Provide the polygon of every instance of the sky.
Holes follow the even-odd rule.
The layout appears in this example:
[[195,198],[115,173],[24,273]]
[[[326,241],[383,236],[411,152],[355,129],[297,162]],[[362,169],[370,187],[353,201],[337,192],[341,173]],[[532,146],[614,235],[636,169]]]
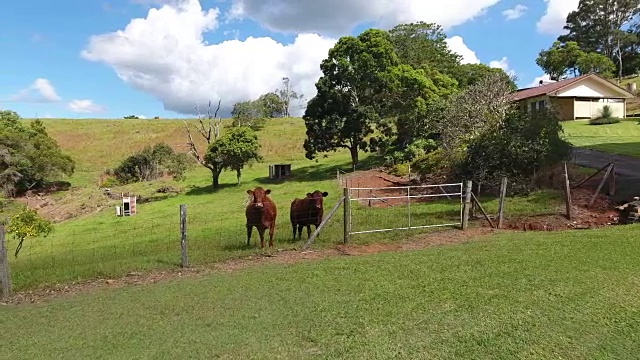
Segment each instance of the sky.
[[[167,118],[193,117],[197,108],[205,113],[207,103],[221,101],[224,116],[236,102],[258,98],[262,94],[282,87],[282,77],[288,77],[294,90],[310,100],[315,94],[315,83],[321,74],[319,65],[340,36],[355,35],[370,27],[389,29],[399,23],[422,21],[437,23],[444,28],[450,48],[462,56],[465,63],[480,63],[502,68],[516,76],[520,87],[532,86],[545,75],[535,62],[538,52],[549,47],[563,30],[566,15],[578,7],[578,0],[202,0],[32,0],[23,2],[7,0],[0,4],[3,20],[0,24],[0,109],[14,110],[26,118],[121,118],[128,115]],[[304,102],[300,102],[294,110],[299,114],[304,111]]]

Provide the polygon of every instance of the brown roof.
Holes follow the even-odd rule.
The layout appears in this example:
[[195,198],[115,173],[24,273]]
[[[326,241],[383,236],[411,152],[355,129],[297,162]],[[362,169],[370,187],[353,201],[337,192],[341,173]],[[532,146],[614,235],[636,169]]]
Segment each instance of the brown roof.
[[546,95],[551,92],[558,90],[564,87],[583,79],[588,76],[593,74],[587,74],[567,79],[548,84],[535,87],[521,89],[517,91],[514,95],[513,100],[517,101],[529,98],[541,96]]
[[627,98],[633,98],[635,96],[622,87],[607,80],[593,73],[591,73],[559,81],[554,83],[528,88],[521,89],[512,94],[512,101],[517,101],[540,96],[549,95],[565,87],[589,77],[593,77],[602,81],[620,90],[628,95]]

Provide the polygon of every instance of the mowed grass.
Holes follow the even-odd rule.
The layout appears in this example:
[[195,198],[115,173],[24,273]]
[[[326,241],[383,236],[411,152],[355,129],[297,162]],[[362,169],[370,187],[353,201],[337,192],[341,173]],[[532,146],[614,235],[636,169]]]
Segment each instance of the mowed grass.
[[589,125],[588,121],[571,121],[563,122],[564,131],[569,141],[575,146],[617,154],[640,158],[640,128],[639,119],[628,119],[616,124],[600,125]]
[[287,265],[257,266],[230,273],[217,273],[206,277],[116,289],[105,289],[37,305],[7,306],[0,308],[0,326],[7,335],[3,341],[2,357],[8,359],[80,358],[103,359],[169,359],[180,358],[269,359],[330,358],[355,359],[498,359],[515,358],[538,359],[635,359],[640,345],[640,299],[637,295],[640,290],[640,244],[633,235],[639,232],[639,226],[621,226],[607,229],[550,233],[506,233],[459,245],[437,247],[418,251],[338,258]]

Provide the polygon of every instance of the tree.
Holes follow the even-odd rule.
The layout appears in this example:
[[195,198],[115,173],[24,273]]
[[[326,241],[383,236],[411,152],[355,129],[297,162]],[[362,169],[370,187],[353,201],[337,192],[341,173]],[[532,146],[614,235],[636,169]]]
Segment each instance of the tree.
[[610,59],[603,55],[593,52],[589,53],[582,53],[578,58],[576,63],[576,67],[581,74],[596,73],[601,75],[605,77],[612,77],[615,70],[616,66]]
[[445,115],[445,121],[441,122],[440,129],[442,145],[450,154],[466,147],[471,141],[490,128],[496,129],[504,119],[509,109],[513,106],[511,102],[512,86],[512,81],[497,73],[492,73],[482,79],[462,92],[454,95],[449,101]]
[[456,81],[432,69],[428,75],[423,69],[414,69],[406,64],[395,67],[391,67],[385,75],[386,84],[384,106],[382,114],[386,120],[378,124],[379,129],[385,138],[376,139],[379,144],[372,142],[372,148],[376,145],[378,149],[386,147],[386,151],[391,150],[390,161],[408,161],[436,148],[434,140],[438,131],[438,124],[442,118],[442,112],[446,106],[446,100],[458,90]]
[[[222,123],[222,119],[217,116],[221,103],[220,99],[213,115],[211,113],[211,102],[209,102],[207,110],[207,120],[205,125],[205,119],[200,114],[198,107],[196,105],[196,110],[198,114],[198,125],[193,126],[203,138],[203,140],[206,144],[207,148],[220,137],[220,127]],[[184,123],[187,135],[187,145],[189,148],[189,154],[201,165],[211,171],[214,185],[215,188],[221,171],[213,164],[205,159],[206,153],[201,154],[199,150],[198,145],[194,140],[188,124],[185,120]]]
[[16,258],[22,248],[24,240],[29,237],[48,236],[54,229],[51,222],[41,217],[37,214],[36,210],[25,207],[25,208],[11,219],[8,228],[8,233],[13,234],[14,237],[18,242],[14,255]]
[[242,169],[253,161],[262,161],[262,157],[259,154],[260,147],[257,135],[249,127],[236,127],[231,129],[217,140],[211,143],[205,155],[205,162],[211,167],[213,174],[213,188],[219,188],[219,177],[223,170],[227,169],[236,171],[238,182],[240,185],[241,173]]
[[576,42],[571,42],[563,43],[556,41],[549,49],[540,51],[538,58],[536,60],[536,64],[541,68],[554,80],[561,80],[571,69],[575,77],[577,68],[576,64],[580,56],[584,54]]
[[357,166],[359,159],[359,149],[365,149],[367,145],[364,139],[373,132],[373,125],[378,119],[384,104],[385,73],[392,67],[399,63],[388,33],[377,29],[368,29],[357,37],[349,36],[342,37],[330,51],[327,58],[320,65],[323,74],[316,84],[317,94],[309,103],[303,117],[307,131],[307,138],[304,143],[307,159],[314,159],[317,153],[322,152],[334,151],[339,148],[349,148],[353,167]]
[[[277,93],[273,92],[269,92],[260,96],[255,102],[260,112],[262,117],[269,118],[276,118],[280,117],[289,116],[288,103],[286,99],[282,99]],[[294,92],[293,94],[297,99],[298,95]],[[290,103],[290,97],[289,100]]]
[[462,64],[453,70],[451,77],[457,81],[459,89],[464,90],[470,86],[478,83],[483,78],[492,74],[499,74],[512,83],[513,90],[517,90],[517,85],[503,69],[499,68],[493,68],[484,64]]
[[[559,37],[559,41],[564,43],[575,40],[583,51],[600,53],[616,63],[619,78],[623,77],[625,49],[633,45],[634,40],[627,30],[632,29],[638,22],[638,15],[640,11],[640,0],[580,0],[578,8],[567,16],[566,24],[564,28],[568,33]],[[640,56],[636,52],[633,57]]]
[[288,77],[283,77],[282,80],[283,88],[278,90],[277,89],[275,93],[280,97],[280,103],[282,107],[282,117],[291,117],[291,104],[293,100],[302,100],[304,97],[303,93],[302,95],[293,90],[292,86]]
[[42,121],[36,120],[25,125],[18,114],[11,110],[0,111],[0,186],[7,197],[12,197],[23,191],[43,186],[47,182],[63,176],[69,176],[73,174],[75,168],[75,164],[71,157],[63,153],[56,141],[48,135]]
[[447,38],[441,26],[432,23],[420,22],[415,23],[401,24],[396,26],[389,31],[390,38],[394,46],[395,51],[401,63],[409,65],[415,69],[422,68],[430,68],[444,74],[452,74],[460,64],[461,56],[451,51],[445,40]]

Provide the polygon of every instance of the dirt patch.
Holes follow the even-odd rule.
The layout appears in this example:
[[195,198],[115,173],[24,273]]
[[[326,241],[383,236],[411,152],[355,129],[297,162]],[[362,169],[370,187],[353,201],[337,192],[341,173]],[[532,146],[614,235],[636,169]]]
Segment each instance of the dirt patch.
[[401,242],[389,244],[355,245],[338,245],[333,248],[319,250],[299,251],[295,249],[289,250],[283,250],[231,260],[205,266],[196,266],[185,269],[176,269],[141,273],[133,272],[121,278],[92,280],[61,285],[43,287],[33,290],[21,292],[0,303],[5,305],[10,304],[44,303],[53,299],[67,297],[83,293],[90,293],[107,288],[120,288],[126,286],[136,286],[164,282],[184,278],[196,278],[219,272],[232,272],[255,266],[266,264],[292,264],[307,261],[312,261],[343,256],[362,256],[386,252],[419,250],[435,246],[451,245],[479,239],[492,234],[497,230],[483,228],[474,228],[464,232],[456,229],[439,231]]
[[[358,201],[364,206],[377,207],[389,207],[399,205],[406,205],[409,203],[426,202],[445,198],[444,194],[449,194],[460,193],[460,186],[430,187],[419,187],[423,185],[406,177],[400,177],[389,174],[380,169],[373,169],[366,171],[360,171],[347,175],[342,178],[342,186],[353,188],[350,195],[352,199],[362,199]],[[439,194],[444,196],[434,197],[418,197],[408,198],[407,195],[416,196],[430,194]],[[455,198],[461,195],[453,195],[449,198]]]

